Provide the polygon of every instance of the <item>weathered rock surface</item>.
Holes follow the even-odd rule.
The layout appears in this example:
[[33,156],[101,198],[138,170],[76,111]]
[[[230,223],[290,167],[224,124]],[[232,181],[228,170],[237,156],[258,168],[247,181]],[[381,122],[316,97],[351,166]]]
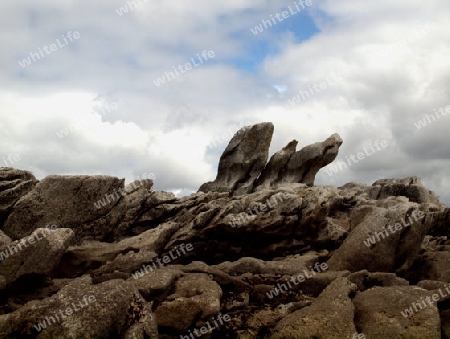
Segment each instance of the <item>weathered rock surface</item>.
[[8,236],[2,231],[0,231],[0,248],[1,248],[6,245],[8,245],[12,243],[12,239]]
[[[50,176],[37,183],[28,172],[0,168],[0,174],[13,184],[0,186],[0,197],[8,197],[10,188],[15,193],[2,201],[7,218],[0,229],[0,337],[43,338],[178,338],[192,334],[207,322],[212,324],[219,314],[230,319],[213,330],[211,338],[360,338],[364,334],[366,338],[438,338],[448,336],[450,291],[449,282],[450,210],[425,188],[417,177],[379,180],[371,186],[352,182],[341,187],[311,186],[318,169],[336,157],[341,140],[337,135],[296,152],[295,140],[265,163],[273,125],[262,124],[240,132],[229,146],[216,182],[205,184],[209,189],[179,199],[169,192],[153,192],[151,181],[139,182],[122,195],[123,179],[103,176]],[[39,334],[33,325],[70,307],[71,302],[93,294],[97,301],[48,326]],[[36,228],[55,224],[58,228],[54,233],[9,255],[6,250],[29,237]],[[435,302],[405,318],[401,314],[414,301],[440,292],[445,293]],[[311,268],[326,264],[326,269],[313,275]],[[262,134],[265,143],[255,146]],[[29,188],[20,189],[23,182],[28,182]],[[413,212],[424,214],[414,219]],[[17,183],[13,177],[17,174],[21,178]]]
[[[107,212],[115,206],[114,192],[123,187],[123,181],[116,178],[103,176],[60,176],[52,175],[39,182],[34,189],[20,199],[4,224],[3,231],[14,239],[18,239],[30,234],[35,228],[42,228],[48,225],[56,225],[60,228],[71,228],[77,232],[82,230],[105,214],[102,209],[97,209],[94,204],[97,200],[103,199],[106,194],[114,194],[104,208]],[[99,227],[98,234],[105,233],[105,229]]]
[[406,278],[412,281],[431,280],[437,280],[446,282],[450,284],[450,246],[446,245],[444,248],[438,251],[426,251],[419,255],[413,266],[411,270],[406,273]]
[[353,322],[354,312],[354,307],[349,295],[356,291],[356,286],[348,281],[345,277],[335,279],[311,305],[286,316],[275,326],[274,333],[272,338],[276,339],[287,338],[303,338],[305,339],[314,337],[323,338],[343,338],[350,337],[357,331]]
[[[419,210],[417,203],[398,203],[395,209],[381,206],[363,206],[364,219],[357,224],[339,249],[335,251],[328,263],[331,269],[358,271],[364,269],[371,271],[392,272],[398,270],[404,271],[411,267],[419,252],[423,239],[432,226],[431,220],[424,220],[424,212]],[[354,210],[356,215],[362,214],[358,208]],[[431,213],[428,208],[427,212]]]
[[106,176],[63,176],[51,175],[40,182],[17,202],[13,211],[3,225],[4,232],[14,239],[18,239],[31,233],[34,229],[48,225],[56,225],[60,228],[71,228],[75,233],[76,241],[86,238],[101,240],[111,240],[129,233],[129,228],[144,211],[160,203],[176,199],[172,193],[162,193],[152,192],[153,181],[149,179],[138,180],[124,187],[124,180]]
[[222,291],[219,285],[215,282],[207,274],[187,274],[176,282],[174,293],[168,296],[166,300],[159,305],[155,312],[157,322],[159,326],[172,328],[182,332],[187,332],[188,328],[198,320],[205,320],[209,317],[220,313],[220,300],[222,295]]
[[156,297],[167,296],[167,293],[173,288],[175,283],[177,279],[184,275],[182,271],[174,269],[162,268],[156,272],[152,272],[144,274],[141,276],[133,275],[133,277],[128,279],[138,290],[141,295],[148,301],[150,302]]
[[301,256],[297,256],[278,261],[271,261],[267,262],[254,258],[248,257],[244,257],[235,262],[224,262],[216,266],[218,268],[231,275],[238,275],[246,273],[261,274],[283,274],[292,275],[300,272],[303,270],[308,270],[319,260],[319,256],[316,253],[310,252]]
[[[28,303],[14,312],[0,316],[0,335],[4,337],[12,334],[32,337],[38,335],[39,338],[106,338],[126,333],[130,323],[132,324],[138,320],[141,312],[144,313],[144,304],[136,290],[130,285],[125,284],[120,280],[111,280],[98,285],[91,285],[89,277],[82,277],[75,280],[65,286],[55,295],[41,301],[33,301]],[[152,336],[151,329],[156,330],[156,324],[153,317],[149,319],[154,322],[149,324],[148,336]],[[154,332],[152,337],[156,337]]]
[[225,192],[234,192],[236,195],[250,193],[253,189],[254,182],[266,164],[269,149],[274,127],[272,123],[261,123],[249,127],[245,127],[236,133],[222,155],[219,162],[218,171],[215,181],[206,183],[201,186],[198,191],[206,192],[210,191]]
[[323,142],[319,142],[309,145],[294,153],[290,157],[276,177],[273,177],[271,187],[276,187],[277,184],[282,183],[304,183],[311,187],[314,184],[315,176],[320,169],[333,161],[338,154],[338,151],[343,141],[338,134],[333,134]]
[[298,142],[297,140],[292,140],[281,150],[277,152],[272,156],[262,172],[255,185],[255,191],[275,187],[281,180],[286,171],[286,165],[291,157],[296,151],[296,149]]
[[[429,292],[420,288],[413,286],[397,286],[395,287],[375,287],[366,291],[357,294],[353,301],[355,308],[355,324],[367,338],[378,338],[382,339],[395,338],[434,338],[440,338],[440,321],[438,309],[434,303],[427,303],[423,306],[422,299],[429,295]],[[412,307],[410,314],[406,314],[405,309],[409,309]],[[419,310],[415,310],[414,305]]]
[[74,236],[72,229],[57,229],[53,230],[46,228],[45,229],[39,228],[28,237],[1,248],[3,256],[8,255],[4,260],[0,262],[0,275],[5,278],[6,284],[10,284],[14,282],[18,279],[24,276],[33,274],[38,275],[46,275],[50,273],[59,262],[61,258],[73,240]]
[[0,222],[3,223],[14,205],[20,198],[31,190],[38,182],[32,173],[30,172],[7,167],[0,167]]
[[409,282],[402,278],[397,277],[394,273],[385,273],[381,272],[371,273],[366,270],[361,271],[350,274],[347,278],[358,287],[359,291],[364,291],[375,286],[380,286],[384,287],[393,286],[408,286]]
[[69,247],[62,258],[58,268],[59,275],[74,277],[87,270],[96,268],[100,265],[103,265],[93,272],[97,277],[101,275],[115,271],[119,271],[129,274],[133,271],[137,270],[140,266],[156,257],[156,252],[160,252],[175,231],[179,229],[179,224],[170,222],[153,229],[150,229],[137,236],[127,238],[115,243],[107,243],[95,241],[86,241],[79,245]]
[[307,146],[296,152],[297,141],[293,140],[280,151],[274,154],[266,165],[268,151],[273,132],[273,125],[269,123],[256,124],[250,128],[246,127],[239,131],[230,142],[221,157],[219,163],[218,173],[215,181],[203,184],[198,191],[205,192],[229,192],[236,196],[264,189],[273,189],[282,184],[304,183],[311,187],[314,183],[315,176],[320,169],[330,163],[336,158],[339,148],[343,141],[338,134],[333,134],[323,142],[318,142]]
[[373,199],[383,199],[392,196],[406,196],[411,202],[422,203],[429,202],[434,204],[438,204],[438,199],[433,192],[424,187],[419,177],[415,176],[401,179],[382,179],[378,180],[372,184],[372,188],[370,191],[370,197]]

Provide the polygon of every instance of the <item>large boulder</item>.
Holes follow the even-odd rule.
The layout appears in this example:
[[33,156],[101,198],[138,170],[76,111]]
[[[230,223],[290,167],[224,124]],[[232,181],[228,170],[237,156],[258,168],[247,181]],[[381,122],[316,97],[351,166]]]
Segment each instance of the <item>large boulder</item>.
[[391,286],[408,286],[409,282],[402,278],[397,277],[394,273],[385,273],[381,272],[371,273],[366,270],[363,270],[358,272],[353,273],[348,276],[348,280],[357,285],[358,289],[362,291],[366,290],[375,286],[380,286],[384,287]]
[[44,229],[38,229],[29,236],[4,247],[0,248],[2,257],[5,259],[0,262],[0,273],[6,280],[6,284],[11,284],[23,276],[34,274],[44,276],[50,273],[58,264],[65,251],[74,239],[74,234],[72,230],[68,229],[52,229],[46,228]]
[[155,312],[156,317],[159,327],[175,330],[182,332],[187,332],[188,328],[193,325],[199,320],[205,320],[220,313],[220,300],[222,296],[222,291],[220,287],[211,277],[206,274],[186,274],[175,283],[174,293],[168,296],[166,301],[162,302],[158,307]]
[[413,286],[394,286],[392,287],[375,287],[363,292],[357,294],[353,301],[355,308],[355,322],[356,326],[367,338],[388,339],[394,338],[405,339],[436,339],[441,338],[440,333],[440,319],[438,309],[435,302],[427,303],[426,297],[433,294],[426,290]]
[[173,235],[165,248],[167,252],[179,244],[191,242],[194,246],[190,260],[200,260],[210,264],[237,260],[243,257],[254,257],[267,260],[277,256],[283,257],[288,254],[305,253],[310,250],[335,249],[342,243],[344,235],[348,232],[350,222],[349,213],[356,201],[351,201],[351,193],[341,191],[335,187],[307,187],[306,184],[297,183],[280,186],[273,190],[261,190],[250,194],[231,197],[226,193],[211,192],[207,193],[198,193],[184,200],[185,209],[171,220],[182,225]]
[[[153,182],[149,179],[147,179],[138,185],[137,189],[125,195],[109,213],[105,217],[95,221],[94,226],[110,230],[103,239],[106,241],[120,240],[128,235],[138,234],[148,229],[150,227],[141,227],[141,232],[135,232],[136,228],[140,229],[136,223],[143,212],[154,209],[157,206],[166,202],[171,202],[176,200],[174,194],[170,192],[152,191]],[[155,226],[159,224],[157,222]]]
[[219,163],[217,176],[214,181],[203,184],[198,191],[206,192],[210,191],[223,192],[234,192],[235,195],[249,193],[253,190],[254,182],[264,167],[267,161],[269,148],[271,141],[274,128],[273,123],[260,123],[249,127],[245,127],[238,131],[231,140],[221,157]]
[[132,284],[128,284],[121,280],[112,280],[96,285],[92,285],[89,276],[84,276],[70,282],[54,295],[43,300],[37,300],[29,302],[14,312],[0,316],[0,334],[1,338],[10,337],[36,337],[44,339],[49,338],[107,338],[124,335],[133,323],[138,323],[144,315],[150,326],[140,328],[148,337],[156,338],[156,325],[154,316],[149,317],[150,310],[145,307],[145,302]]
[[352,284],[344,277],[340,277],[333,281],[319,296],[311,305],[294,312],[284,317],[275,327],[273,335],[271,338],[276,339],[288,338],[297,339],[322,338],[338,339],[351,337],[357,331],[353,322],[354,314],[354,307],[349,296],[357,290],[356,285]]
[[371,272],[395,272],[401,274],[411,267],[420,251],[423,239],[432,226],[431,214],[428,210],[422,211],[420,206],[415,203],[407,202],[397,203],[389,208],[385,206],[362,206],[353,210],[352,214],[354,227],[343,243],[333,254],[328,263],[331,270],[349,270],[353,272],[365,269]]
[[29,192],[18,201],[4,224],[4,232],[15,240],[27,235],[37,228],[55,224],[60,228],[71,228],[75,233],[76,239],[91,238],[102,240],[112,240],[121,233],[125,233],[128,226],[140,216],[141,210],[147,207],[146,203],[149,197],[153,183],[151,179],[140,180],[124,188],[124,179],[106,176],[64,176],[52,175],[43,179]]
[[[123,181],[117,178],[104,176],[65,176],[51,175],[39,182],[34,189],[20,199],[4,224],[4,232],[14,239],[21,238],[29,234],[35,229],[54,224],[61,228],[83,229],[84,225],[102,216],[114,206],[121,197],[115,194],[119,188],[123,188]],[[104,206],[104,209],[98,208],[94,203]],[[98,233],[103,233],[105,229],[99,229]],[[112,197],[105,197],[108,193]]]
[[439,202],[438,197],[435,196],[434,192],[424,187],[419,177],[415,176],[398,179],[382,179],[375,181],[369,191],[370,199],[384,199],[390,196],[406,196],[411,202],[422,203],[429,203],[438,204]]

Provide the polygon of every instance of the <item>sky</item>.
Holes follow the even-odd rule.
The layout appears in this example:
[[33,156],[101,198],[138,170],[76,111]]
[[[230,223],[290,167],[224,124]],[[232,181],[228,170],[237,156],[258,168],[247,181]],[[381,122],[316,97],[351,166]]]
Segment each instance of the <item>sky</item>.
[[446,203],[450,204],[450,155],[449,138],[450,116],[450,3],[446,0],[413,1],[409,0],[341,0],[245,0],[212,1],[208,0],[110,0],[106,1],[42,0],[38,2],[8,0],[0,2],[0,165],[29,170],[39,179],[51,174],[113,175],[130,181],[154,176],[154,189],[170,191],[182,196],[198,190],[200,184],[215,179],[219,158],[232,136],[243,126],[269,121],[275,126],[269,157],[293,139],[299,140],[297,149],[339,133],[344,142],[335,161],[318,172],[315,184],[340,186],[351,181],[371,184],[380,178],[399,178],[416,175]]

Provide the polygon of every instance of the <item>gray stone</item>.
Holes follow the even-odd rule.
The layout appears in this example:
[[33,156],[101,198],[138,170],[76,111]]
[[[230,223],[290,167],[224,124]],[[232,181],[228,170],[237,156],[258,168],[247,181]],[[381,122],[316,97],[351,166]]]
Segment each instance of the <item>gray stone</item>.
[[[63,176],[51,175],[39,182],[34,189],[20,199],[4,224],[4,232],[14,239],[19,239],[31,233],[34,229],[44,227],[48,225],[56,225],[60,228],[72,228],[77,236],[81,236],[87,233],[101,235],[109,232],[103,227],[93,228],[92,221],[100,218],[116,204],[122,197],[117,193],[119,188],[123,188],[123,181],[117,178],[104,176]],[[95,207],[94,203],[105,198],[105,194],[110,194],[109,204],[105,199],[105,206],[99,209]]]
[[[39,334],[39,338],[66,338],[70,339],[85,338],[106,338],[123,334],[129,329],[128,324],[138,322],[143,315],[148,315],[150,311],[148,309],[144,312],[145,303],[140,297],[134,286],[127,284],[122,280],[112,280],[96,285],[91,285],[91,280],[87,275],[72,281],[61,289],[58,293],[46,299],[33,301],[28,303],[13,313],[0,316],[0,337]],[[34,325],[45,322],[46,328],[38,332]],[[129,317],[137,315],[137,319]]]
[[335,133],[328,138],[323,142],[319,142],[309,145],[294,153],[289,159],[286,165],[286,169],[282,177],[281,183],[304,183],[310,186],[314,185],[315,176],[320,169],[333,161],[338,154],[339,148],[343,142],[338,133]]
[[411,202],[422,203],[431,203],[438,204],[438,200],[433,191],[426,189],[423,185],[419,177],[415,176],[398,179],[382,179],[375,181],[369,191],[370,197],[372,199],[384,199],[390,196],[406,196]]
[[217,176],[214,181],[203,184],[198,191],[207,192],[211,191],[222,192],[233,192],[237,195],[251,192],[255,181],[261,172],[265,165],[268,157],[268,152],[274,128],[273,123],[260,123],[249,127],[245,127],[236,133],[230,142],[220,158]]
[[38,181],[30,171],[24,171],[8,167],[0,167],[0,226],[3,224],[15,203],[23,196],[29,192],[38,182]]
[[89,240],[85,240],[82,244],[69,247],[61,261],[59,269],[60,273],[66,276],[75,277],[86,270],[91,269],[98,266],[98,264],[103,264],[101,268],[95,269],[93,273],[96,278],[118,270],[129,275],[134,271],[138,269],[144,264],[149,262],[161,252],[163,248],[175,231],[179,229],[179,225],[173,222],[169,222],[160,225],[153,229],[148,230],[136,236],[127,238],[117,243],[108,243]]
[[187,274],[176,282],[174,293],[168,296],[166,300],[159,305],[155,312],[158,326],[170,328],[183,332],[187,332],[188,328],[193,325],[200,319],[204,320],[211,316],[214,316],[220,313],[220,300],[222,296],[222,291],[220,287],[212,278],[205,274]]
[[290,338],[300,339],[319,338],[334,338],[338,339],[350,337],[357,331],[353,323],[354,313],[354,307],[349,295],[356,291],[356,286],[348,281],[345,277],[340,277],[333,281],[320,295],[311,305],[287,315],[275,326],[273,335],[271,338],[275,339]]
[[59,229],[53,230],[45,228],[46,229],[38,229],[29,236],[13,243],[3,248],[3,253],[9,252],[8,257],[0,263],[0,273],[6,280],[6,284],[11,284],[21,277],[29,274],[47,275],[57,266],[66,249],[70,246],[74,238],[73,230],[67,229]]
[[[410,339],[436,339],[441,338],[440,333],[440,323],[439,312],[434,302],[431,306],[427,302],[425,308],[422,304],[422,299],[429,295],[429,292],[415,286],[393,286],[391,287],[375,287],[363,292],[357,294],[353,301],[355,308],[355,324],[367,338],[389,339],[393,338]],[[407,315],[404,310],[412,307],[413,303],[417,303],[423,306],[416,305],[418,311],[412,310],[412,314]],[[407,317],[403,316],[404,313]]]
[[[419,217],[419,206],[415,203],[406,202],[400,203],[394,208],[373,207],[369,209],[364,206],[355,209],[354,228],[339,248],[333,254],[328,262],[331,270],[349,270],[353,272],[365,269],[371,272],[403,272],[412,266],[420,250],[423,239],[432,226],[431,220]],[[397,223],[402,227],[398,231],[394,228]],[[359,214],[363,214],[363,220],[359,219]],[[412,211],[416,212],[415,217],[411,216]],[[405,227],[402,221],[409,225]],[[366,239],[372,239],[372,244]],[[361,213],[357,211],[361,208]]]
[[295,153],[297,144],[298,144],[297,140],[292,140],[281,150],[277,152],[272,156],[262,172],[255,185],[255,191],[272,188],[279,184],[286,170],[286,165],[292,155]]
[[266,188],[275,188],[280,185],[290,183],[304,183],[309,186],[313,186],[316,174],[321,168],[326,166],[334,160],[338,154],[339,148],[343,141],[338,134],[333,134],[323,142],[318,142],[307,146],[296,152],[297,140],[292,141],[280,151],[274,154],[258,179],[255,190],[260,190]]

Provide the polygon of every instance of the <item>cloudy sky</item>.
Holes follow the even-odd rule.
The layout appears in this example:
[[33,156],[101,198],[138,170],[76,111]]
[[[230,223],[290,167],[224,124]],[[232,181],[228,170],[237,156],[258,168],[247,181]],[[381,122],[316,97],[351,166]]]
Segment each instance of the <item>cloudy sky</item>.
[[[233,134],[242,126],[270,120],[276,126],[269,155],[296,138],[300,147],[325,139],[337,131],[344,141],[337,159],[351,165],[331,170],[331,164],[317,174],[316,184],[339,186],[351,180],[371,184],[378,179],[416,175],[446,203],[450,204],[450,114],[444,110],[450,103],[450,3],[446,0],[413,1],[409,0],[312,0],[308,2],[279,0],[231,0],[214,2],[210,0],[101,0],[42,0],[38,2],[7,0],[0,3],[0,131],[0,165],[30,170],[40,179],[50,174],[104,174],[127,178],[128,182],[151,173],[155,175],[155,188],[173,191],[181,195],[196,191],[202,183],[214,179],[219,158]],[[388,146],[375,148],[377,140]],[[354,157],[360,152],[366,152],[360,159]]]

